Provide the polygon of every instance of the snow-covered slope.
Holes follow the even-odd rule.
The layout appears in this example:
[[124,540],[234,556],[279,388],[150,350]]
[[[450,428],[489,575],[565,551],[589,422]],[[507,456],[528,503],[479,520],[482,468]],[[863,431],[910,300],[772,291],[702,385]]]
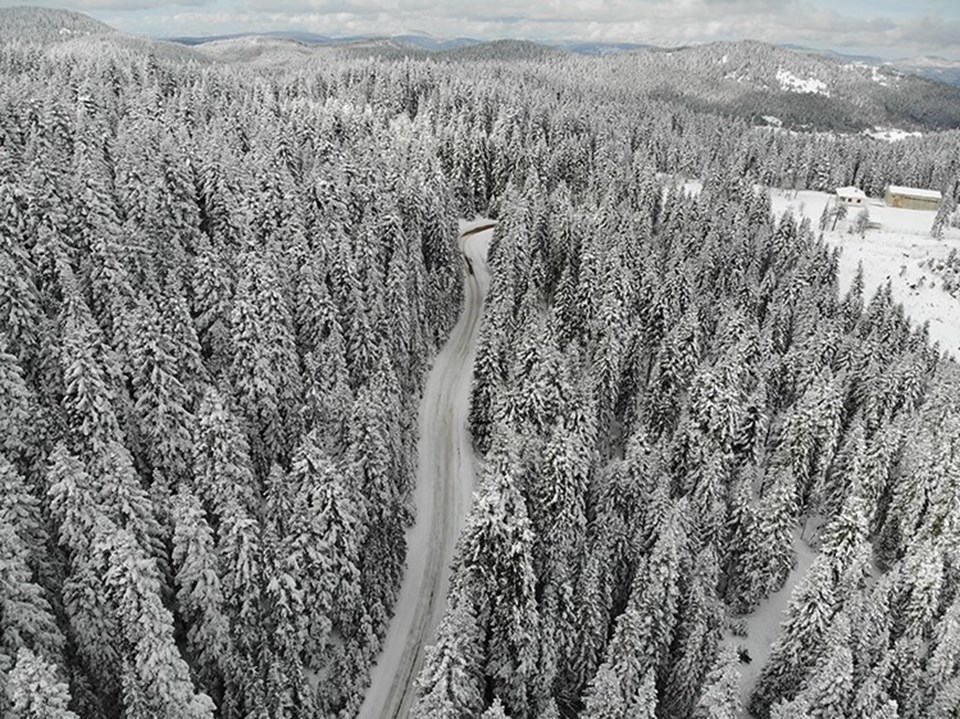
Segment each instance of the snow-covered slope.
[[9,43],[40,47],[48,57],[59,58],[65,57],[102,59],[108,57],[124,62],[147,56],[176,63],[184,62],[207,63],[207,59],[191,49],[178,44],[118,32],[113,28],[86,15],[72,11],[37,7],[0,8],[0,46]]
[[300,62],[313,56],[316,51],[314,47],[296,40],[272,36],[253,35],[217,40],[195,46],[196,52],[219,62],[229,63],[238,62],[271,67],[284,66]]

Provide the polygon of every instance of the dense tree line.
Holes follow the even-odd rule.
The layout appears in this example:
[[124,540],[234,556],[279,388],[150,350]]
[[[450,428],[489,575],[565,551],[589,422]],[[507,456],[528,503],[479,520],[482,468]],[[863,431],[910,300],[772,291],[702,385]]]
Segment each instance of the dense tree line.
[[415,467],[416,413],[424,370],[459,312],[460,273],[455,241],[456,207],[428,137],[383,111],[291,91],[295,86],[223,73],[213,78],[146,60],[136,65],[51,63],[31,68],[5,61],[0,142],[0,345],[2,441],[0,711],[4,716],[152,717],[349,715],[356,707],[390,615],[401,576]]
[[756,717],[949,717],[960,707],[953,614],[960,599],[956,526],[960,372],[929,345],[924,328],[911,327],[885,287],[866,298],[860,278],[844,296],[837,295],[836,256],[803,221],[771,215],[769,198],[742,178],[716,177],[695,197],[653,181],[653,172],[621,162],[607,169],[611,183],[579,193],[542,175],[508,191],[491,253],[493,276],[477,355],[471,413],[473,439],[486,458],[480,496],[460,545],[447,621],[422,677],[417,716],[469,717],[496,698],[511,717],[736,717],[742,709],[735,657],[726,648],[736,641],[738,620],[784,584],[794,565],[800,526],[815,517],[823,527],[812,538],[820,553],[793,593],[781,632],[747,706]]
[[[632,92],[629,83],[556,58],[385,61],[355,58],[274,71],[197,62],[166,49],[103,41],[96,53],[13,42],[0,46],[0,713],[14,717],[348,717],[356,713],[402,577],[416,454],[416,411],[426,369],[459,313],[461,289],[454,219],[482,212],[499,219],[471,408],[471,428],[484,468],[478,503],[460,543],[446,618],[422,675],[417,715],[427,717],[732,717],[739,709],[735,657],[720,640],[789,576],[799,522],[822,516],[819,557],[796,591],[780,637],[749,706],[761,717],[948,717],[958,704],[957,450],[960,430],[956,371],[904,317],[886,289],[867,297],[861,283],[838,297],[835,257],[806,224],[771,216],[769,200],[753,182],[796,188],[858,183],[873,194],[889,181],[948,188],[960,165],[956,131],[888,145],[861,137],[776,132]],[[704,192],[694,198],[665,183],[664,175],[703,176]]]

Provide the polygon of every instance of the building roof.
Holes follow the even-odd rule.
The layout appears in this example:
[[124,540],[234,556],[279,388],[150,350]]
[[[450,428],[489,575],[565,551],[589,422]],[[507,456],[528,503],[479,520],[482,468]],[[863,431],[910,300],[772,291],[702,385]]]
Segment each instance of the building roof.
[[866,198],[865,193],[857,187],[853,186],[844,187],[836,188],[836,194],[839,196],[861,198]]
[[890,194],[896,194],[915,198],[919,198],[940,201],[942,197],[941,192],[934,190],[924,189],[908,187],[904,186],[890,185],[889,190]]

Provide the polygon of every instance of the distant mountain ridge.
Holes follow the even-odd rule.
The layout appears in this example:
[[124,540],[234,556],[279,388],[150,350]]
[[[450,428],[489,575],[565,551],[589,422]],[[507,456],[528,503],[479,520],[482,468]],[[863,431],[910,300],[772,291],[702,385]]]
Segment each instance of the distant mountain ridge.
[[[312,46],[339,47],[354,46],[354,50],[363,52],[362,48],[390,48],[392,54],[447,53],[488,44],[491,42],[469,37],[438,38],[427,33],[407,32],[394,35],[362,34],[343,36],[327,35],[292,29],[277,31],[231,33],[212,35],[165,37],[158,40],[191,47],[227,40],[261,37],[295,41]],[[0,39],[32,41],[45,44],[110,33],[119,35],[115,29],[84,14],[74,11],[31,6],[0,8]],[[885,60],[876,56],[850,54],[793,44],[782,44],[781,48],[808,55],[814,55],[881,68],[889,68],[945,84],[960,86],[960,60],[931,56]],[[498,41],[501,49],[506,49],[510,42],[528,43],[561,50],[576,55],[599,57],[646,49],[660,49],[670,52],[680,48],[660,48],[644,43],[568,40],[540,41]],[[536,54],[531,47],[525,45],[525,55]],[[706,47],[717,43],[702,43],[688,48]]]
[[79,37],[117,33],[115,29],[82,13],[61,9],[54,9],[29,6],[17,6],[6,8],[0,8],[0,40],[9,41],[18,40],[45,44],[65,41]]
[[927,79],[960,87],[960,62],[936,57],[925,56],[917,58],[899,60],[888,63],[899,70],[920,76]]
[[218,41],[260,36],[299,41],[309,45],[336,46],[356,45],[372,42],[389,42],[402,43],[429,52],[450,52],[470,47],[495,43],[528,43],[563,50],[575,55],[602,56],[644,48],[652,46],[643,43],[582,41],[578,40],[546,41],[512,40],[507,39],[488,41],[468,37],[438,38],[425,33],[405,33],[393,35],[366,35],[334,36],[291,30],[241,33],[201,36],[178,36],[163,38],[168,41],[190,46],[196,46]]
[[824,50],[798,45],[787,44],[780,47],[810,54],[821,55],[838,59],[844,61],[859,62],[868,65],[880,67],[889,67],[905,73],[913,74],[927,79],[952,85],[960,86],[960,60],[953,60],[937,56],[928,55],[916,57],[887,60],[876,56],[848,54],[842,53],[832,50]]
[[[659,47],[644,43],[567,40],[553,41],[502,40],[488,41],[466,37],[443,39],[424,34],[330,36],[301,31],[290,30],[203,36],[183,36],[163,38],[168,41],[190,46],[196,46],[215,41],[260,36],[296,40],[310,45],[331,46],[363,45],[371,42],[404,44],[430,53],[451,51],[498,42],[528,42],[565,51],[575,55],[599,57],[645,49],[675,50],[681,48]],[[887,60],[875,56],[850,54],[787,43],[775,46],[803,54],[824,56],[842,61],[857,62],[870,66],[891,68],[941,83],[960,86],[960,61],[932,56]],[[694,48],[715,44],[703,43],[684,47]]]
[[614,55],[603,67],[609,72],[621,74],[625,84],[658,97],[680,102],[696,109],[738,115],[764,125],[766,117],[776,119],[768,123],[794,129],[858,131],[880,126],[913,130],[954,129],[960,127],[960,88],[914,76],[890,67],[780,47],[755,41],[743,41],[710,43],[670,49],[652,48]]
[[345,43],[360,39],[360,37],[348,38],[337,38],[308,32],[296,31],[266,31],[254,33],[234,33],[199,36],[175,36],[162,38],[167,41],[192,47],[213,42],[217,42],[254,37],[274,38],[284,40],[293,40],[307,44],[315,44],[320,45]]
[[162,41],[121,33],[80,13],[42,8],[0,9],[0,41],[35,42],[48,48],[48,52],[98,55],[106,52],[145,53],[193,63],[241,63],[278,68],[310,62],[325,62],[328,57],[351,58],[377,57],[383,60],[436,57],[459,62],[567,62],[601,81],[626,91],[685,105],[696,110],[742,117],[754,123],[784,129],[850,131],[872,131],[878,128],[907,132],[960,128],[960,87],[918,77],[919,71],[947,78],[960,73],[959,64],[942,58],[926,57],[902,62],[916,71],[907,71],[870,57],[815,52],[806,48],[787,48],[749,40],[709,43],[664,49],[628,43],[539,43],[523,40],[480,41],[470,38],[443,39],[415,31],[388,37],[335,37],[300,31],[179,38]]

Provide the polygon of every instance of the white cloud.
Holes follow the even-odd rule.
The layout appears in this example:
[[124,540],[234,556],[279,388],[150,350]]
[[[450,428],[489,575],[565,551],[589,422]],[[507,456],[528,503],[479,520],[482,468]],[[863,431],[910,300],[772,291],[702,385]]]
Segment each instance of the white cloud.
[[124,30],[152,34],[210,34],[240,31],[297,29],[329,34],[395,33],[416,29],[442,36],[471,36],[480,38],[581,39],[642,42],[665,45],[724,39],[750,38],[772,42],[789,42],[840,49],[872,50],[881,54],[924,52],[960,56],[960,14],[953,0],[933,0],[905,5],[887,0],[851,0],[841,5],[827,0],[542,0],[538,2],[512,0],[484,4],[473,0],[226,0],[179,0],[173,4],[156,0],[77,0],[77,9],[86,10]]
[[62,0],[28,0],[24,2],[17,0],[0,0],[0,8],[27,5],[70,10],[85,13],[95,16],[99,19],[103,19],[104,13],[120,11],[126,13],[160,9],[170,10],[177,7],[200,7],[216,5],[219,0],[76,0],[69,5]]

